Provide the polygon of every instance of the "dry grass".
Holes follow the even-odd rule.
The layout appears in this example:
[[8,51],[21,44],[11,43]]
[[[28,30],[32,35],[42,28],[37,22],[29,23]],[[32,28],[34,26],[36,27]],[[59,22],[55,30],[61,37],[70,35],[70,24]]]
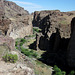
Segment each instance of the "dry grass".
[[35,73],[38,75],[51,75],[52,71],[51,72],[50,67],[37,60],[34,62],[36,62],[35,67]]

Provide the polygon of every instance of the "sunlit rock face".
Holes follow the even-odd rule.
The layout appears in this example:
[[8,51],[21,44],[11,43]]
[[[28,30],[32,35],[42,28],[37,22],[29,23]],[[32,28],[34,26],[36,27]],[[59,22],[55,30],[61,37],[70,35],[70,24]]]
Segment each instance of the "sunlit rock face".
[[4,4],[4,0],[0,0],[0,34],[5,35],[5,34],[9,28],[9,24],[11,23],[9,19],[6,17],[5,16],[5,9]]
[[[74,38],[74,24],[75,20],[74,19],[72,24],[72,20],[75,16],[75,11],[69,12],[61,12],[58,10],[53,10],[51,11],[38,11],[34,12],[33,25],[42,29],[42,33],[40,34],[38,34],[37,39],[36,46],[38,46],[37,49],[46,50],[47,52],[46,54],[42,55],[44,59],[45,58],[46,58],[44,62],[46,62],[48,64],[54,64],[56,63],[62,65],[66,65],[64,66],[69,65],[70,67],[74,67],[75,63],[74,65],[75,61],[74,62],[75,58],[74,60],[75,56],[75,52],[74,49],[75,51],[75,47],[74,44],[75,46],[74,40],[75,36]],[[60,60],[60,64],[59,62]],[[67,63],[69,64],[66,64]]]
[[3,35],[7,35],[13,38],[14,39],[18,38],[22,38],[28,35],[31,35],[33,33],[32,28],[32,17],[33,19],[32,15],[29,15],[28,11],[24,10],[25,9],[17,5],[13,2],[8,1],[4,0],[0,0],[0,33]]

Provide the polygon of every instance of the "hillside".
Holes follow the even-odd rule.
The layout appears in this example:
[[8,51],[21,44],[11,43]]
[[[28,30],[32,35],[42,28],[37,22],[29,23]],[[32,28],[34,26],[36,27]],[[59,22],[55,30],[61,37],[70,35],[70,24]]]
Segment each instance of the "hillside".
[[36,11],[31,14],[29,14],[29,12],[23,8],[19,6],[15,3],[10,1],[4,0],[0,0],[0,75],[72,75],[70,74],[74,75],[75,73],[75,11],[66,12],[62,12],[59,10],[50,10]]
[[11,37],[15,39],[18,38],[22,38],[27,35],[31,35],[32,33],[32,15],[29,15],[28,11],[25,10],[21,7],[12,2],[3,0],[1,0],[0,3],[0,14],[1,12],[0,21],[0,29],[1,31],[2,29],[1,34],[5,35],[9,35]]
[[[42,29],[42,32],[37,35],[37,41],[36,45],[37,43],[37,48],[42,50],[46,50],[47,52],[44,57],[43,58],[47,57],[46,56],[47,53],[47,56],[50,58],[45,59],[45,60],[44,62],[49,64],[53,64],[53,63],[57,62],[58,65],[60,60],[60,65],[64,63],[64,67],[66,65],[68,64],[69,66],[74,67],[75,65],[74,58],[75,56],[74,55],[75,53],[74,48],[75,50],[74,46],[74,42],[73,44],[74,40],[74,33],[75,17],[75,11],[69,12],[61,12],[58,10],[52,10],[50,11],[35,11],[34,14],[33,25],[36,27],[38,27]],[[66,60],[68,63],[66,64]],[[49,57],[48,55],[49,52]],[[50,59],[51,58],[53,59]],[[49,61],[46,61],[47,60]]]

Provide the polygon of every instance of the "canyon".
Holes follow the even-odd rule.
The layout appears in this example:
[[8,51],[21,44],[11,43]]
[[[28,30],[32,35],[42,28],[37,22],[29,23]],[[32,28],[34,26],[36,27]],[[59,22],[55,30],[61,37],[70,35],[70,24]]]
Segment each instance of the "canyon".
[[[46,64],[50,65],[54,66],[52,65],[57,65],[61,67],[66,67],[73,68],[75,71],[75,11],[66,12],[62,12],[59,10],[48,10],[40,11],[36,11],[32,14],[29,14],[29,12],[23,8],[19,6],[13,2],[8,1],[4,0],[0,0],[0,47],[3,47],[3,45],[5,49],[7,45],[8,49],[8,51],[11,51],[15,49],[15,40],[18,38],[24,38],[30,35],[33,35],[33,27],[37,27],[42,30],[38,33],[36,33],[36,40],[33,44],[32,48],[35,47],[37,51],[41,50],[42,51],[47,51],[43,54],[42,54],[40,59],[38,59]],[[35,74],[32,72],[34,71],[29,68],[27,70],[31,72],[33,74],[27,74],[25,75],[30,75]],[[25,70],[22,71],[25,72],[26,68]],[[0,58],[2,56],[1,54]],[[22,65],[24,65],[23,63]]]
[[75,54],[74,47],[74,33],[75,17],[75,13],[74,11],[70,12],[61,12],[58,10],[53,10],[51,11],[35,11],[34,13],[33,26],[34,26],[38,27],[42,29],[42,32],[38,34],[37,35],[37,41],[36,43],[38,47],[36,48],[38,49],[45,50],[48,52],[44,55],[43,55],[44,57],[42,58],[46,58],[44,62],[46,62],[48,64],[54,64],[52,63],[62,64],[66,65],[66,61],[70,67],[74,67],[75,66],[74,61],[75,63],[74,58],[75,57],[74,54]]
[[29,15],[28,11],[24,10],[24,8],[20,7],[13,2],[2,0],[0,2],[0,31],[1,29],[0,33],[4,35],[7,35],[13,38],[14,39],[18,38],[22,38],[27,35],[31,35],[33,31],[32,30],[32,17],[33,19],[32,15]]

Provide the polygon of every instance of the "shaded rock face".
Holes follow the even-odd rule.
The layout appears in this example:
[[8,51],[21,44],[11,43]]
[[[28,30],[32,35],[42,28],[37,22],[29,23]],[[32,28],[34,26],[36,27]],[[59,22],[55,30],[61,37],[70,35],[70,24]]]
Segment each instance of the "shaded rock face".
[[71,37],[68,48],[68,55],[67,58],[68,56],[68,61],[70,66],[75,67],[75,17],[74,17],[71,22],[71,30],[72,34],[71,32]]
[[[43,57],[41,58],[44,58],[44,62],[48,64],[58,64],[66,66],[67,65],[67,61],[68,62],[68,66],[73,67],[75,67],[74,64],[71,63],[75,63],[74,58],[75,58],[74,54],[75,56],[74,49],[75,49],[73,44],[75,43],[73,43],[74,39],[74,28],[73,30],[74,26],[74,21],[75,21],[73,18],[75,17],[75,12],[61,12],[57,10],[53,11],[40,11],[34,12],[34,17],[33,22],[34,26],[36,26],[42,29],[42,33],[41,37],[39,33],[37,39],[38,43],[36,42],[37,45],[35,46],[38,46],[37,49],[46,50],[47,52],[41,56]],[[73,51],[73,55],[72,54]],[[60,60],[60,64],[59,62]],[[72,20],[73,19],[73,22]],[[73,50],[72,49],[73,47]],[[68,61],[67,60],[68,58]]]
[[28,11],[25,10],[21,7],[20,7],[14,3],[9,1],[1,0],[0,3],[1,4],[0,7],[0,33],[3,35],[8,35],[14,39],[18,38],[22,38],[28,35],[31,35],[33,33],[32,30],[32,18],[34,18],[30,15],[29,15]]

